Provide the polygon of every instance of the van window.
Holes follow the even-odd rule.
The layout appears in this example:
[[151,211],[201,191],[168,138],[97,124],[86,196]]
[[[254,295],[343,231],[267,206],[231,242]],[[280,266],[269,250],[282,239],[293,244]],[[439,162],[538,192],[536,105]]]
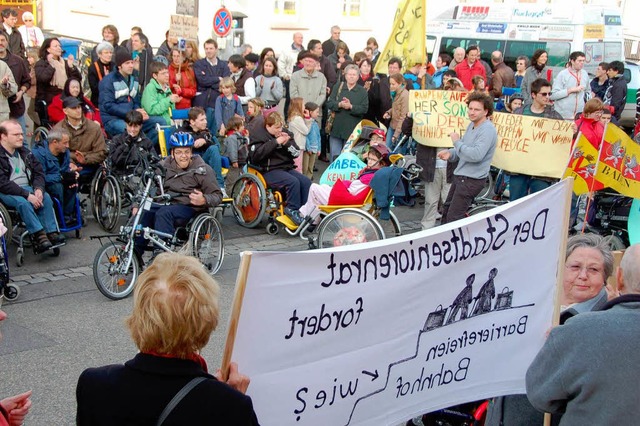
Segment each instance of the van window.
[[623,73],[623,77],[627,83],[628,85],[631,81],[631,72],[630,70],[626,65]]
[[457,47],[461,47],[466,50],[469,46],[475,45],[479,46],[481,53],[481,58],[488,63],[490,63],[491,55],[492,52],[498,50],[504,52],[505,41],[501,40],[471,39],[466,39],[447,37],[442,37],[442,40],[439,53],[447,53],[453,57],[453,50]]
[[426,45],[426,49],[429,56],[429,58],[431,58],[434,51],[435,51],[436,37],[434,36],[427,36]]
[[618,42],[584,42],[584,52],[586,56],[585,66],[584,69],[591,74],[595,74],[595,70],[600,62],[605,62],[609,63],[616,60],[620,60],[623,56],[622,49],[622,43]]

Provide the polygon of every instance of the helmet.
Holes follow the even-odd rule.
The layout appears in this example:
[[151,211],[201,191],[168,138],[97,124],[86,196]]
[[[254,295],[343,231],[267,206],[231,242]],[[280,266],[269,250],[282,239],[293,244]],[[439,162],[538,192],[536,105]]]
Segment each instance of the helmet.
[[170,149],[181,147],[193,147],[194,143],[193,137],[190,133],[184,132],[176,132],[170,137],[169,144]]
[[524,96],[520,93],[515,93],[509,97],[509,102],[511,102],[515,100],[519,100],[524,101]]
[[372,135],[377,135],[380,137],[384,140],[385,140],[386,136],[384,130],[377,128],[371,132],[370,137],[374,136]]
[[380,155],[381,156],[380,161],[390,164],[390,162],[389,158],[390,152],[388,148],[385,144],[381,143],[371,143],[370,146],[369,151],[373,150],[377,151]]

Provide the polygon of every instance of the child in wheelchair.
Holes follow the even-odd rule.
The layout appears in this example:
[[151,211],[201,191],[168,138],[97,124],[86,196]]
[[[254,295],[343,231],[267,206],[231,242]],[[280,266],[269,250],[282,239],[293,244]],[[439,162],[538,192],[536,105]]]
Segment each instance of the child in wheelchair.
[[131,167],[136,167],[141,163],[143,155],[153,154],[155,151],[153,142],[149,139],[141,132],[143,120],[142,114],[136,110],[131,110],[125,116],[125,132],[114,137],[111,143],[109,151],[108,158],[115,174],[128,172]]
[[[191,219],[204,210],[217,206],[222,200],[222,192],[213,178],[214,172],[204,161],[201,157],[193,154],[194,140],[190,133],[178,132],[172,135],[169,141],[170,155],[160,163],[161,167],[166,173],[164,181],[164,192],[172,197],[167,204],[154,203],[144,214],[141,221],[142,228],[149,227],[166,235],[174,235],[177,227],[185,224]],[[148,242],[141,236],[136,238],[135,249],[140,258],[146,247]]]
[[389,149],[383,143],[372,143],[364,155],[367,165],[360,173],[358,179],[351,181],[338,180],[333,187],[325,184],[319,184],[313,183],[310,188],[308,200],[300,209],[300,213],[305,216],[305,222],[313,222],[314,226],[320,222],[320,218],[318,206],[327,204],[334,205],[354,205],[363,203],[369,192],[370,188],[369,184],[378,170],[391,165],[389,157]]
[[248,151],[248,146],[249,142],[248,135],[244,127],[244,119],[240,117],[234,116],[226,123],[227,135],[224,141],[224,152],[230,162],[227,174],[225,178],[225,184],[226,194],[232,194],[232,190],[233,186],[242,173],[242,170],[247,163]]

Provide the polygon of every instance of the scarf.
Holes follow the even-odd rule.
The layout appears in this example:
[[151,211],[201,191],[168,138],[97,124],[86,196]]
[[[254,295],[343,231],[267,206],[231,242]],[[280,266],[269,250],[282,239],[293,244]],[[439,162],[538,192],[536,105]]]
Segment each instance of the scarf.
[[52,59],[49,63],[55,70],[53,77],[50,83],[53,86],[55,86],[63,90],[67,79],[67,75],[66,71],[65,62],[61,58],[57,60]]

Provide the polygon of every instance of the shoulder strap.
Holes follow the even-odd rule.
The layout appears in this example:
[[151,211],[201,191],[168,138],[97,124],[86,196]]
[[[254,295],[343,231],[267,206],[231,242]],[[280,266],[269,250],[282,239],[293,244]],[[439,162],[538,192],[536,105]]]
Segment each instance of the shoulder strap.
[[336,94],[336,101],[337,101],[340,95],[344,82],[343,80],[339,85],[338,90]]
[[547,81],[552,82],[552,69],[550,68],[548,69],[547,70]]
[[207,378],[200,376],[193,379],[186,384],[173,398],[166,406],[160,416],[156,424],[158,426],[162,425],[166,419],[173,410],[190,391]]
[[95,69],[96,69],[99,80],[100,81],[102,80],[103,76],[101,72],[100,67],[98,64],[98,61],[94,62]]

